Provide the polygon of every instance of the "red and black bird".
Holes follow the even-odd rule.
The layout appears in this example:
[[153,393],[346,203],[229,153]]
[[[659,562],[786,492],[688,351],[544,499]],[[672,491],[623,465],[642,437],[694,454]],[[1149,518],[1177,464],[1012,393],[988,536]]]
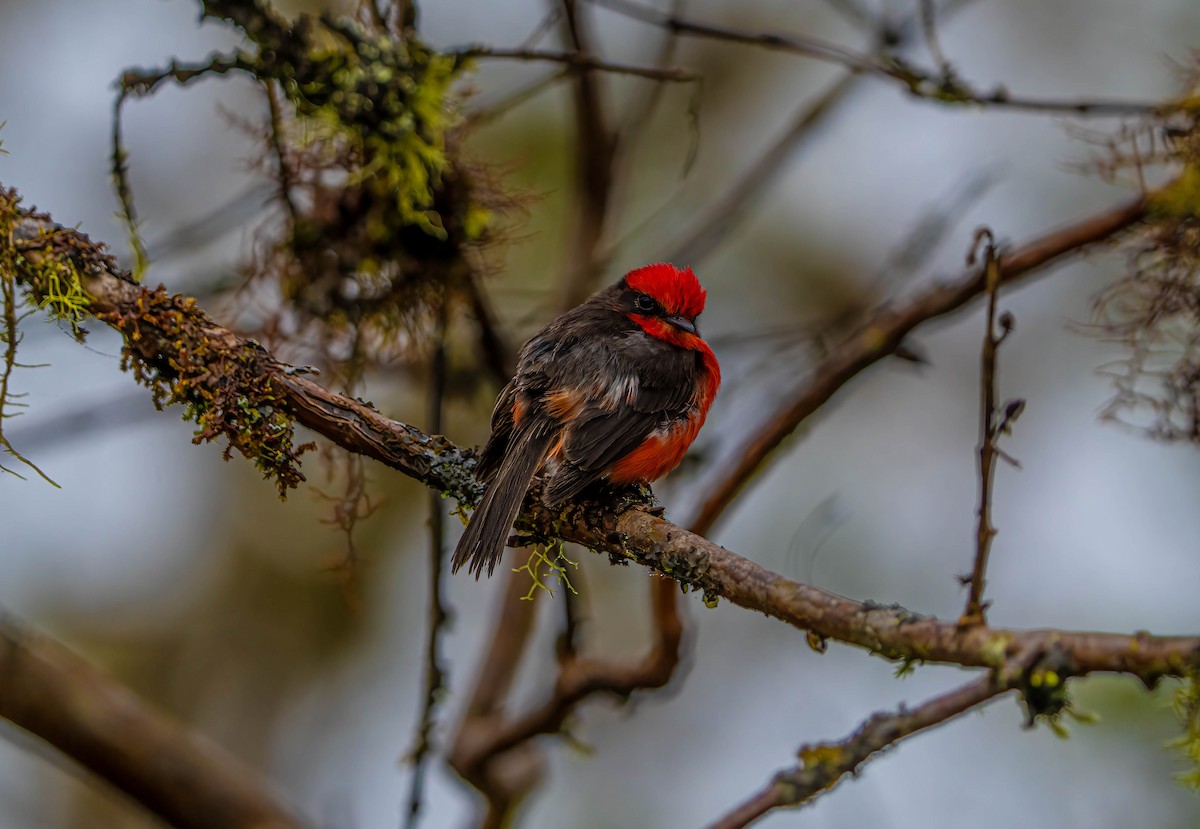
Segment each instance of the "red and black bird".
[[690,268],[679,269],[669,264],[652,264],[633,271],[548,324],[522,347],[515,376],[500,393],[491,418],[491,435],[482,452],[477,472],[489,484],[453,555],[454,571],[466,564],[477,577],[486,569],[490,576],[503,553],[507,536],[534,475],[545,467],[548,476],[542,499],[552,508],[597,482],[626,485],[650,483],[677,467],[702,426],[721,380],[716,357],[697,331],[696,320],[704,309],[706,293]]

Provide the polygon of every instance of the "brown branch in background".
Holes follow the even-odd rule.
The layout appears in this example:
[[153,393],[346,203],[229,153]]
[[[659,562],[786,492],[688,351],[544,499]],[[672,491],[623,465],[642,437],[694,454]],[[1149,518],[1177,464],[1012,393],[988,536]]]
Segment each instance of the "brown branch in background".
[[924,39],[928,50],[938,69],[940,76],[944,78],[952,77],[953,71],[942,49],[937,32],[937,11],[934,0],[920,0],[919,7],[919,15]]
[[701,219],[683,233],[681,238],[669,245],[661,258],[665,261],[697,265],[715,250],[744,219],[763,191],[775,181],[779,171],[795,154],[807,139],[816,135],[817,128],[821,126],[859,83],[858,75],[850,74],[839,79],[814,101],[806,104],[796,112],[791,123],[780,137],[766,150],[734,185],[709,208]]
[[[982,267],[969,268],[955,280],[935,284],[899,305],[884,306],[812,371],[804,383],[750,438],[735,454],[736,461],[724,467],[702,500],[695,519],[687,523],[698,533],[708,533],[720,516],[798,424],[829,400],[840,388],[872,364],[894,353],[909,333],[920,324],[959,309],[985,291],[985,273]],[[1107,241],[1146,218],[1150,196],[1143,195],[1048,233],[1000,256],[997,263],[1000,285],[1011,284],[1090,246]]]
[[561,51],[530,49],[505,49],[478,45],[455,50],[454,54],[463,59],[507,59],[525,61],[561,63],[575,70],[601,72],[638,77],[650,80],[684,83],[693,83],[701,80],[698,73],[680,67],[649,67],[608,62],[580,51]]
[[[406,829],[415,829],[419,821],[428,760],[433,748],[433,732],[436,721],[437,705],[447,686],[447,673],[440,654],[441,637],[450,621],[443,597],[445,542],[445,503],[441,493],[432,489],[428,492],[430,532],[428,599],[429,604],[423,703],[409,760],[412,766],[408,806],[404,825]],[[435,434],[442,431],[447,381],[446,344],[448,310],[445,294],[439,301],[435,346],[430,362],[429,427]]]
[[776,808],[806,805],[833,788],[846,776],[857,774],[862,765],[887,748],[912,735],[955,718],[993,699],[1007,689],[989,676],[972,682],[946,694],[931,699],[912,709],[902,706],[896,711],[875,713],[843,741],[802,746],[798,752],[802,764],[779,772],[768,786],[713,823],[708,829],[743,829]]
[[[987,296],[986,327],[981,353],[980,392],[980,443],[978,448],[980,488],[977,516],[976,551],[972,574],[963,581],[970,586],[968,599],[959,625],[984,624],[987,605],[983,600],[987,563],[992,543],[997,532],[991,521],[991,505],[996,463],[999,457],[1005,457],[996,446],[1002,430],[1008,429],[1023,408],[1023,401],[1015,401],[1007,407],[1008,416],[997,426],[997,356],[999,347],[1013,330],[1012,314],[1005,313],[1000,319],[1001,333],[996,332],[996,310],[1000,276],[994,237],[986,227],[977,231],[975,245],[985,244],[984,259],[985,289]],[[973,266],[977,252],[973,249],[967,263]]]
[[690,36],[712,39],[790,53],[840,65],[853,72],[896,82],[914,97],[943,104],[975,105],[988,108],[1030,112],[1109,117],[1159,114],[1177,108],[1177,104],[1166,102],[1123,101],[1091,99],[1068,100],[1015,97],[1002,87],[986,93],[971,88],[955,77],[916,69],[894,58],[886,59],[863,53],[814,38],[773,32],[754,31],[693,20],[660,11],[650,6],[628,0],[589,0],[593,3],[635,20]]
[[[831,85],[813,101],[807,102],[795,112],[788,127],[746,171],[730,189],[710,206],[704,216],[667,247],[663,260],[697,265],[715,250],[745,220],[750,206],[758,203],[765,191],[780,179],[779,172],[819,130],[861,84],[865,76],[861,73],[850,71]],[[885,48],[892,52],[903,48],[917,30],[915,17],[910,16],[900,22],[889,26],[879,23],[874,34],[877,54],[882,54]],[[678,35],[678,29],[669,30]]]
[[[611,129],[600,80],[586,67],[575,68],[575,193],[570,233],[560,286],[559,307],[564,310],[578,305],[592,293],[600,269],[595,254],[606,228],[611,204],[618,136]],[[564,13],[567,36],[576,52],[586,55],[593,53],[590,35],[576,0],[560,0]]]
[[558,82],[570,76],[571,72],[570,68],[563,68],[546,74],[492,101],[480,103],[466,115],[466,122],[469,127],[478,127],[497,119],[532,99]]
[[490,303],[484,289],[482,281],[477,273],[471,272],[466,277],[466,290],[468,302],[477,327],[477,342],[480,361],[487,367],[488,372],[500,387],[504,386],[513,375],[515,368],[515,355],[511,346],[500,332]]
[[11,617],[0,615],[0,716],[50,744],[172,826],[181,829],[300,829],[304,824],[277,802],[257,775],[226,752],[157,711],[130,691],[54,641],[28,630]]
[[500,829],[510,815],[541,778],[543,771],[543,758],[537,746],[527,743],[513,748],[502,757],[488,756],[486,745],[493,730],[505,721],[503,706],[531,634],[536,610],[535,603],[522,600],[528,586],[528,577],[519,571],[505,574],[505,589],[497,597],[496,618],[491,639],[484,653],[483,660],[461,722],[447,756],[448,765],[485,797],[485,815],[479,825],[485,829]]

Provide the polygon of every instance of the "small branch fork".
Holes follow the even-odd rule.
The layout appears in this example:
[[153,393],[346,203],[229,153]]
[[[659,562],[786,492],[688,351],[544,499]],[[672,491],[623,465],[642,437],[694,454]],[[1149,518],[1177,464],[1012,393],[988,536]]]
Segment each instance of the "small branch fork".
[[994,237],[990,229],[981,228],[976,234],[974,247],[968,259],[968,265],[975,265],[980,244],[984,245],[984,270],[987,299],[986,328],[982,346],[980,382],[980,424],[979,465],[980,488],[974,565],[971,574],[963,579],[964,585],[969,585],[969,596],[959,624],[964,626],[984,624],[988,603],[983,601],[987,565],[991,546],[997,531],[991,522],[991,505],[996,462],[1000,457],[1019,468],[1017,461],[999,449],[997,442],[1000,435],[1008,432],[1025,407],[1025,400],[1013,400],[1006,404],[1002,418],[997,424],[997,358],[999,347],[1012,332],[1015,324],[1012,315],[1006,312],[999,317],[1000,330],[997,334],[997,299],[1000,282],[1000,271]]
[[770,784],[713,823],[708,829],[744,829],[775,808],[807,805],[836,786],[845,776],[856,774],[862,765],[880,752],[921,731],[946,722],[992,700],[1006,691],[1005,686],[988,676],[929,700],[910,710],[902,706],[897,711],[876,713],[842,741],[802,746],[798,752],[802,763],[777,773]]

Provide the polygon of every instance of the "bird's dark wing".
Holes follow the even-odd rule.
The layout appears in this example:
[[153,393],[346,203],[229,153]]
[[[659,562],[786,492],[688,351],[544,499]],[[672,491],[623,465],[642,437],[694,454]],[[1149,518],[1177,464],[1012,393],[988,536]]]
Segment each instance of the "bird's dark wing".
[[695,388],[696,366],[694,353],[657,341],[637,332],[590,353],[557,360],[555,372],[578,359],[578,371],[560,377],[564,383],[583,374],[589,381],[571,388],[584,390],[565,425],[560,462],[547,487],[545,500],[552,505],[575,495],[600,478],[610,466],[636,449],[654,432],[688,416]]

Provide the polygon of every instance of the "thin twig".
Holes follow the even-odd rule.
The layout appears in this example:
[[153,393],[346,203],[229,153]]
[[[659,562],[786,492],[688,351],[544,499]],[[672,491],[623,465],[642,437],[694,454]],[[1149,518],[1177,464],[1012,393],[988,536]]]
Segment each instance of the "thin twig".
[[1153,115],[1168,111],[1178,105],[1170,102],[1121,101],[1092,99],[1067,100],[1015,97],[1002,88],[986,93],[970,88],[956,78],[918,70],[896,60],[887,60],[814,38],[768,31],[755,31],[682,18],[630,0],[590,0],[595,3],[627,17],[686,35],[748,45],[795,54],[843,66],[849,70],[898,83],[914,97],[944,104],[961,104],[1029,112],[1050,112],[1083,116]]
[[[786,163],[794,159],[807,142],[819,134],[819,130],[861,84],[865,76],[861,73],[850,71],[827,87],[825,91],[796,110],[789,125],[780,136],[719,199],[715,200],[704,216],[667,247],[663,260],[698,265],[740,226],[749,212],[748,206],[759,203],[765,191],[781,179],[779,172]],[[886,48],[892,52],[903,48],[917,30],[915,16],[910,16],[898,23],[874,33],[877,53]]]
[[[614,164],[617,156],[619,136],[611,127],[602,82],[587,67],[575,69],[574,100],[575,134],[574,172],[576,193],[573,202],[569,239],[559,287],[559,308],[564,311],[579,304],[592,292],[602,264],[594,254],[606,231],[613,196]],[[576,53],[592,56],[591,34],[576,0],[559,0],[564,13],[567,35]]]
[[[983,228],[976,232],[975,246],[984,245],[985,292],[987,296],[986,327],[981,353],[980,390],[980,442],[978,447],[980,488],[974,565],[970,577],[965,580],[971,587],[960,625],[984,624],[987,605],[983,600],[987,564],[992,542],[997,532],[991,521],[991,506],[996,460],[1002,456],[996,445],[1000,432],[995,419],[998,413],[997,398],[997,356],[999,347],[1013,329],[1011,315],[1006,314],[1001,321],[1001,331],[997,335],[996,322],[997,299],[1001,278],[994,237],[989,229]],[[973,249],[967,262],[974,264],[977,252]]]
[[493,121],[522,105],[570,75],[570,66],[547,73],[491,102],[482,102],[466,115],[466,124],[471,127],[478,127]]
[[833,788],[846,776],[856,774],[861,766],[885,749],[914,734],[953,719],[993,699],[1007,689],[989,676],[972,682],[946,694],[931,699],[912,709],[902,706],[895,711],[875,713],[842,741],[802,746],[798,753],[802,763],[779,772],[768,786],[714,822],[708,829],[743,829],[776,808],[806,805]]
[[453,54],[463,59],[508,59],[524,61],[561,63],[574,68],[587,69],[608,73],[633,76],[651,80],[685,83],[695,83],[702,77],[694,71],[678,67],[651,67],[609,62],[581,52],[515,48],[509,49],[478,45],[454,49]]
[[[433,748],[433,736],[438,703],[447,687],[447,673],[440,654],[440,639],[450,620],[444,604],[443,591],[445,540],[445,502],[440,492],[431,489],[428,496],[430,513],[429,583],[428,587],[429,617],[427,635],[423,706],[419,717],[414,746],[409,755],[412,768],[407,814],[404,825],[406,829],[415,829],[419,820],[428,760]],[[429,427],[435,434],[442,431],[447,378],[446,343],[448,311],[445,295],[439,301],[436,338],[430,368]]]

